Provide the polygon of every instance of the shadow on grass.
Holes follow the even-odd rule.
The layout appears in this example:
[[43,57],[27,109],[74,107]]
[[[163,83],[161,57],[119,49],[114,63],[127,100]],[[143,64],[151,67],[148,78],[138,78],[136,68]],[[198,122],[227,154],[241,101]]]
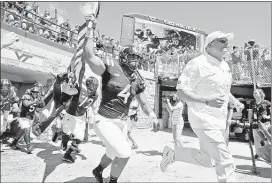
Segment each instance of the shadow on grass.
[[[43,143],[31,143],[35,146],[33,147],[36,148],[45,149],[37,153],[37,157],[43,159],[46,165],[42,181],[43,183],[46,179],[56,168],[58,166],[61,164],[66,163],[66,164],[69,162],[64,162],[62,159],[63,155],[60,150],[62,148],[58,147],[46,142],[41,142]],[[76,154],[82,158],[82,160],[86,160],[87,159],[84,155],[80,154]],[[56,152],[57,150],[57,154]]]
[[164,155],[160,152],[156,150],[151,150],[149,151],[136,151],[137,154],[143,154],[147,156],[160,156]]

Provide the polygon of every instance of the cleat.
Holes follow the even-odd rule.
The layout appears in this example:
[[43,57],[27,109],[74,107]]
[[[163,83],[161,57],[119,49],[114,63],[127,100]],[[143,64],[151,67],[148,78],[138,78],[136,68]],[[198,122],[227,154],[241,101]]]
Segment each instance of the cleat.
[[174,154],[175,154],[174,150],[167,146],[165,147],[164,147],[163,151],[163,155],[162,160],[160,164],[160,168],[162,172],[165,172],[167,169],[168,165],[172,164],[174,161]]
[[11,144],[10,147],[12,150],[17,150],[21,149],[21,148],[14,144]]
[[74,163],[75,161],[71,155],[66,153],[65,153],[62,159],[62,160],[70,163]]
[[28,145],[27,148],[27,154],[31,154],[34,148],[34,146],[30,145]]
[[97,182],[98,183],[103,183],[103,179],[102,172],[98,172],[95,168],[92,172]]

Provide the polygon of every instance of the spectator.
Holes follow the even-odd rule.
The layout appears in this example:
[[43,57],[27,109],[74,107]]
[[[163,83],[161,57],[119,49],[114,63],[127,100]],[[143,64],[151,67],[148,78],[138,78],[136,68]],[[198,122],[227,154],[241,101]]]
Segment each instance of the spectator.
[[79,26],[77,25],[76,24],[74,30],[72,30],[71,35],[71,47],[76,48],[77,47],[78,33]]
[[7,2],[7,10],[6,15],[7,19],[6,20],[7,23],[16,27],[19,27],[20,26],[19,21],[19,13],[17,8],[16,7],[16,3],[14,2]]
[[43,26],[39,28],[39,35],[43,37],[48,38],[50,37],[50,34],[48,29],[51,25],[51,18],[49,10],[45,10],[44,12],[45,13],[41,15],[42,19],[40,21],[41,25],[43,25]]
[[68,42],[68,39],[70,36],[71,27],[68,18],[66,21],[61,24],[60,25],[61,29],[60,27],[60,42],[63,44]]
[[242,62],[239,48],[235,46],[233,46],[233,51],[231,55],[232,61],[232,71],[234,80],[240,80],[241,78],[241,62]]
[[24,17],[22,21],[22,28],[23,30],[27,30],[31,33],[34,33],[34,15],[33,17],[34,12],[31,5],[28,3],[26,3],[25,8],[24,14],[23,17]]
[[184,140],[182,136],[182,133],[184,125],[184,121],[182,116],[183,110],[183,104],[180,98],[175,94],[174,93],[171,103],[170,104],[170,100],[168,98],[166,99],[167,107],[169,114],[169,123],[173,124],[172,125],[172,133],[175,145],[175,146],[182,147],[184,143]]
[[112,56],[114,48],[114,40],[109,37],[106,39],[106,43],[104,47],[105,49],[106,55],[110,58],[112,58]]
[[[253,121],[255,121],[267,124],[270,123],[270,116],[271,104],[269,101],[265,100],[265,95],[262,89],[256,89],[253,94],[255,100],[251,102],[250,107],[253,111]],[[258,154],[258,150],[261,146],[261,139],[264,135],[257,129],[253,129],[253,134],[255,150],[256,154],[255,155],[256,160],[260,155]]]
[[266,83],[271,83],[272,71],[271,53],[271,49],[269,48],[270,49],[265,49],[263,52],[262,59],[264,67],[262,68],[264,68],[265,80]]
[[[249,74],[252,79],[253,82],[253,70],[252,65],[254,65],[254,67],[256,67],[257,63],[257,61],[259,54],[259,45],[255,43],[256,42],[252,39],[251,39],[246,43],[245,44],[245,53],[246,57],[248,64],[247,62],[248,66]],[[254,68],[255,70],[255,76],[257,73],[257,68]],[[251,58],[251,53],[252,51],[253,58]],[[252,62],[254,63],[251,63]]]
[[34,12],[37,16],[38,15],[40,10],[39,11],[39,6],[37,2],[33,2],[32,6],[33,14]]

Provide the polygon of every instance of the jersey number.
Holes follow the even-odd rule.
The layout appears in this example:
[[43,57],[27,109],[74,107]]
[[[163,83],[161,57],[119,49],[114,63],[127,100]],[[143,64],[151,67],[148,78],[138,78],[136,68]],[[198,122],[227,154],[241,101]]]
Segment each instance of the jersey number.
[[130,95],[130,86],[132,85],[128,84],[120,93],[119,92],[117,96],[123,98],[123,100],[122,100],[124,104],[126,104],[128,99]]
[[29,112],[33,112],[34,111],[36,107],[32,105],[29,107]]

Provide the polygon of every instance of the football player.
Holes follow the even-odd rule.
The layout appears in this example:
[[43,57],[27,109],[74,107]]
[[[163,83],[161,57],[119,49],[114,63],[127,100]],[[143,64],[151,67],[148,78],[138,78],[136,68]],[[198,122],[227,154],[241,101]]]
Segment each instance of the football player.
[[[12,89],[11,82],[7,79],[1,79],[1,99],[0,103],[1,111],[1,134],[7,130],[8,129],[9,131],[9,126],[8,122],[9,122],[13,119],[9,119],[10,113],[17,113],[19,110],[18,103],[19,99],[16,95],[15,90]],[[1,138],[2,140],[2,137]]]
[[33,123],[35,112],[37,107],[42,108],[40,107],[44,107],[44,102],[40,96],[40,90],[39,88],[35,86],[36,87],[31,88],[30,93],[25,93],[22,97],[20,105],[20,114],[19,123],[20,129],[17,131],[16,136],[11,144],[11,148],[15,150],[20,148],[16,145],[21,137],[24,136],[24,139],[27,146],[27,154],[31,154],[33,147],[30,142],[30,129]]
[[[67,109],[66,108],[66,113],[63,120],[63,129],[62,129],[64,134],[62,137],[62,146],[63,150],[67,150],[62,159],[64,161],[70,162],[74,162],[74,160],[71,154],[74,151],[79,153],[80,151],[78,147],[79,144],[84,140],[84,136],[86,125],[86,118],[85,118],[87,110],[90,107],[94,105],[92,105],[96,100],[98,95],[97,94],[97,90],[99,83],[98,84],[98,79],[92,76],[91,76],[86,79],[86,83],[87,91],[82,90],[82,88],[77,85],[76,84],[76,89],[79,90],[77,94],[72,96],[71,102]],[[71,146],[67,149],[67,144],[69,140],[72,140]]]
[[128,161],[131,154],[131,148],[127,140],[126,141],[127,129],[126,122],[130,104],[132,100],[136,97],[143,111],[152,119],[154,130],[157,131],[158,127],[158,121],[155,114],[149,105],[144,94],[145,86],[143,79],[140,76],[137,71],[138,65],[142,58],[142,55],[132,46],[125,47],[120,53],[120,58],[116,60],[107,61],[107,64],[94,54],[94,43],[93,39],[94,35],[94,31],[96,23],[96,19],[94,15],[86,16],[87,30],[85,38],[86,43],[84,47],[84,58],[87,63],[95,74],[102,77],[102,99],[98,111],[95,117],[94,129],[97,135],[106,147],[106,153],[102,158],[100,164],[92,171],[98,183],[103,182],[102,171],[112,163],[109,183],[117,182],[117,181]]

